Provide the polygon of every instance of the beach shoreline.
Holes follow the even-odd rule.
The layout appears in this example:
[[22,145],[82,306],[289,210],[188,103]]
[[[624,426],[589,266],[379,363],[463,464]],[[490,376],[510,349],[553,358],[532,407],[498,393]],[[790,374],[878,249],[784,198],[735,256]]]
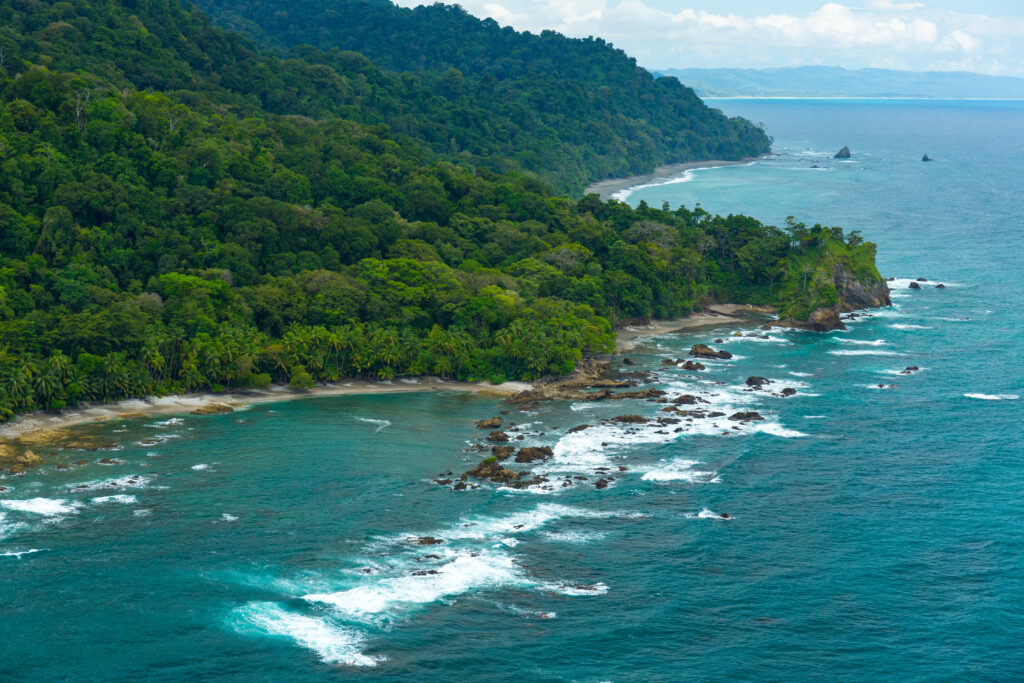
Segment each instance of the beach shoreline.
[[[221,393],[204,392],[180,395],[153,396],[142,399],[129,399],[112,403],[97,403],[55,414],[42,411],[22,415],[0,427],[0,444],[38,445],[55,443],[68,437],[68,428],[109,420],[142,417],[184,415],[196,410],[221,405],[236,410],[259,404],[329,396],[372,395],[434,391],[467,392],[498,397],[509,397],[534,388],[531,383],[514,381],[495,385],[484,382],[449,381],[434,377],[401,378],[388,382],[352,379],[316,386],[312,389],[299,391],[289,389],[286,385],[275,385],[267,390],[238,391]],[[649,337],[730,323],[746,322],[748,314],[757,313],[747,306],[736,304],[720,304],[708,307],[702,312],[671,319],[654,320],[642,325],[627,325],[617,330],[616,354],[633,350],[638,340]]]
[[189,414],[195,410],[220,405],[236,410],[252,405],[328,396],[373,395],[435,391],[467,392],[500,397],[512,396],[533,387],[527,382],[507,382],[496,385],[480,382],[449,381],[434,377],[418,377],[385,382],[352,379],[342,382],[319,385],[310,390],[294,391],[283,385],[274,385],[269,390],[219,393],[205,392],[181,395],[153,396],[142,399],[129,399],[112,403],[97,403],[55,414],[40,411],[23,415],[0,427],[0,442],[31,445],[58,441],[66,436],[66,430],[76,426],[115,419]]
[[740,160],[731,161],[721,160],[713,160],[689,162],[659,166],[652,173],[619,178],[611,178],[595,182],[584,190],[584,196],[590,194],[598,194],[603,201],[609,199],[616,193],[643,185],[670,180],[686,171],[748,164],[764,157],[751,157]]

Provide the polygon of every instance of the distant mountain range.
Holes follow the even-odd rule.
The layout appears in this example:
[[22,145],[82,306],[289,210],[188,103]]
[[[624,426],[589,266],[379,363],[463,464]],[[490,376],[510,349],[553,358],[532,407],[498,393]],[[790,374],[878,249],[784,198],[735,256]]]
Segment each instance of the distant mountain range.
[[765,69],[696,68],[661,70],[656,74],[676,77],[703,97],[757,96],[762,97],[885,97],[971,99],[1024,99],[1024,78],[990,76],[966,72],[917,72],[867,68],[854,71],[839,67],[805,66],[801,67]]

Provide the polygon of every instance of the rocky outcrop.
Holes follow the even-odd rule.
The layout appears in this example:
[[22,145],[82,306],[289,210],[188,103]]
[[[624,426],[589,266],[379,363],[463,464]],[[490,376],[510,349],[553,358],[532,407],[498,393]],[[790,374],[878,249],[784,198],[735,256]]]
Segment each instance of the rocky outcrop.
[[528,472],[517,472],[508,469],[499,464],[496,459],[492,457],[484,460],[475,468],[466,472],[462,476],[463,481],[468,477],[488,480],[495,483],[504,484],[515,481],[520,478],[529,474]]
[[694,344],[688,354],[699,358],[718,359],[728,359],[732,358],[732,354],[724,350],[719,350],[717,351],[704,344]]
[[476,422],[476,429],[496,429],[502,426],[502,418],[496,416],[491,418],[482,420]]
[[528,464],[537,461],[542,461],[547,459],[553,457],[553,452],[551,448],[546,445],[541,447],[527,447],[520,449],[515,458],[515,463]]
[[848,146],[844,146],[832,157],[835,159],[851,159],[851,154],[850,150]]
[[761,389],[767,384],[771,384],[772,380],[763,377],[757,376],[749,376],[745,382],[746,386],[756,389]]
[[880,278],[866,282],[839,264],[833,268],[833,281],[840,296],[840,308],[844,312],[869,308],[892,306],[888,287],[885,281]]
[[486,441],[499,443],[511,441],[509,435],[504,432],[500,431],[493,431],[486,437]]
[[195,415],[210,415],[223,414],[233,412],[234,409],[229,405],[221,403],[211,403],[199,407],[191,411],[190,414]]
[[588,424],[583,424],[569,429],[567,432],[569,434],[575,433],[583,431],[592,427],[592,425]]
[[492,447],[491,452],[493,457],[500,461],[508,459],[515,451],[515,446],[502,446],[496,445]]
[[916,281],[911,281],[908,286],[909,289],[914,289],[919,290],[921,289],[921,285]]
[[731,421],[747,422],[748,421],[760,421],[765,419],[759,413],[751,411],[752,412],[737,412],[727,418]]
[[621,415],[613,418],[613,421],[621,423],[632,424],[646,424],[649,420],[643,416],[632,414],[625,415]]
[[697,361],[687,360],[682,364],[682,369],[689,371],[701,371],[706,369],[706,366]]
[[840,320],[839,311],[833,308],[819,308],[812,312],[809,317],[807,322],[808,328],[818,332],[824,332],[834,330],[845,330],[847,326]]

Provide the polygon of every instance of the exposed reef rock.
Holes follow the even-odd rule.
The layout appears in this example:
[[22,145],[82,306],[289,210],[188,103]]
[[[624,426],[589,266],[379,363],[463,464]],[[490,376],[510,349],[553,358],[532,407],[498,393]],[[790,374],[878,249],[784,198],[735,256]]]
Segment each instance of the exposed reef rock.
[[476,429],[496,429],[502,426],[502,419],[496,416],[491,418],[482,420],[476,422]]
[[908,286],[909,289],[914,289],[919,290],[921,289],[921,285],[916,281],[911,281]]
[[229,413],[234,411],[234,408],[226,404],[220,403],[212,403],[210,404],[204,405],[190,411],[190,414],[195,415],[212,415]]
[[546,445],[541,447],[527,447],[520,449],[515,458],[515,463],[528,464],[537,461],[542,461],[547,459],[553,457],[553,452],[551,448]]
[[848,146],[844,146],[832,157],[835,159],[851,159],[851,154],[850,150]]
[[732,354],[724,350],[719,350],[717,351],[704,344],[697,344],[692,346],[689,355],[700,358],[717,359],[728,359],[732,358]]
[[738,421],[742,422],[753,421],[760,421],[765,419],[759,413],[751,411],[752,412],[737,412],[727,418],[731,421]]

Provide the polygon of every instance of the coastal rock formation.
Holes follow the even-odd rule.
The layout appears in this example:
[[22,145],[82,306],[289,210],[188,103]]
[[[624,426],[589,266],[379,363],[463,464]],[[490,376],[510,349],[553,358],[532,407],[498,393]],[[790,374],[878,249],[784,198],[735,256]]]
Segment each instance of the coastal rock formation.
[[492,447],[491,452],[493,457],[500,461],[508,459],[515,450],[515,446],[501,446],[497,445]]
[[717,351],[704,344],[694,344],[690,350],[689,355],[701,358],[705,358],[728,359],[732,358],[732,354],[724,350]]
[[646,424],[649,420],[643,416],[632,414],[625,415],[621,415],[613,418],[613,421],[621,423],[634,424]]
[[772,380],[763,377],[757,376],[749,376],[745,382],[747,386],[757,389],[761,389],[764,385],[772,383]]
[[537,461],[542,461],[547,459],[553,457],[553,452],[551,448],[546,445],[541,447],[527,447],[520,449],[515,458],[515,463],[528,464]]
[[506,442],[510,441],[509,435],[504,432],[500,431],[492,431],[486,438],[487,441],[492,442]]
[[946,287],[944,284],[940,283],[935,286],[936,289],[945,289]]
[[742,422],[751,421],[760,421],[765,419],[758,412],[751,411],[749,412],[737,412],[727,418],[731,421],[738,421]]
[[589,424],[581,424],[566,431],[570,434],[586,430],[593,426]]
[[492,457],[484,460],[475,468],[466,472],[462,476],[463,480],[470,477],[489,480],[495,483],[503,484],[515,481],[520,478],[528,475],[530,472],[516,472],[508,469],[499,464],[496,459]]
[[496,429],[501,427],[502,419],[496,416],[491,418],[482,420],[476,422],[476,429]]
[[699,371],[707,369],[703,364],[697,361],[688,360],[683,363],[682,368],[689,371]]
[[844,146],[832,157],[835,159],[847,159],[851,158],[851,154],[850,150],[848,146]]
[[695,405],[699,403],[709,403],[708,401],[693,395],[684,394],[670,401],[675,405]]
[[822,332],[834,330],[845,330],[846,326],[840,319],[838,310],[834,308],[819,308],[812,312],[809,317],[807,323],[808,328],[815,331]]
[[926,154],[925,153],[922,157],[922,162],[929,162],[934,160],[928,156],[930,155]]
[[797,390],[791,387],[785,387],[781,392],[781,396],[786,397],[790,397],[796,394]]
[[833,280],[840,297],[840,307],[844,313],[861,309],[891,306],[890,290],[883,279],[859,277],[839,263],[833,269]]
[[190,414],[195,415],[210,415],[223,414],[233,412],[234,409],[230,406],[222,403],[213,403],[201,406],[191,411]]
[[908,286],[909,289],[913,289],[920,290],[921,288],[920,284],[916,281],[911,281]]

